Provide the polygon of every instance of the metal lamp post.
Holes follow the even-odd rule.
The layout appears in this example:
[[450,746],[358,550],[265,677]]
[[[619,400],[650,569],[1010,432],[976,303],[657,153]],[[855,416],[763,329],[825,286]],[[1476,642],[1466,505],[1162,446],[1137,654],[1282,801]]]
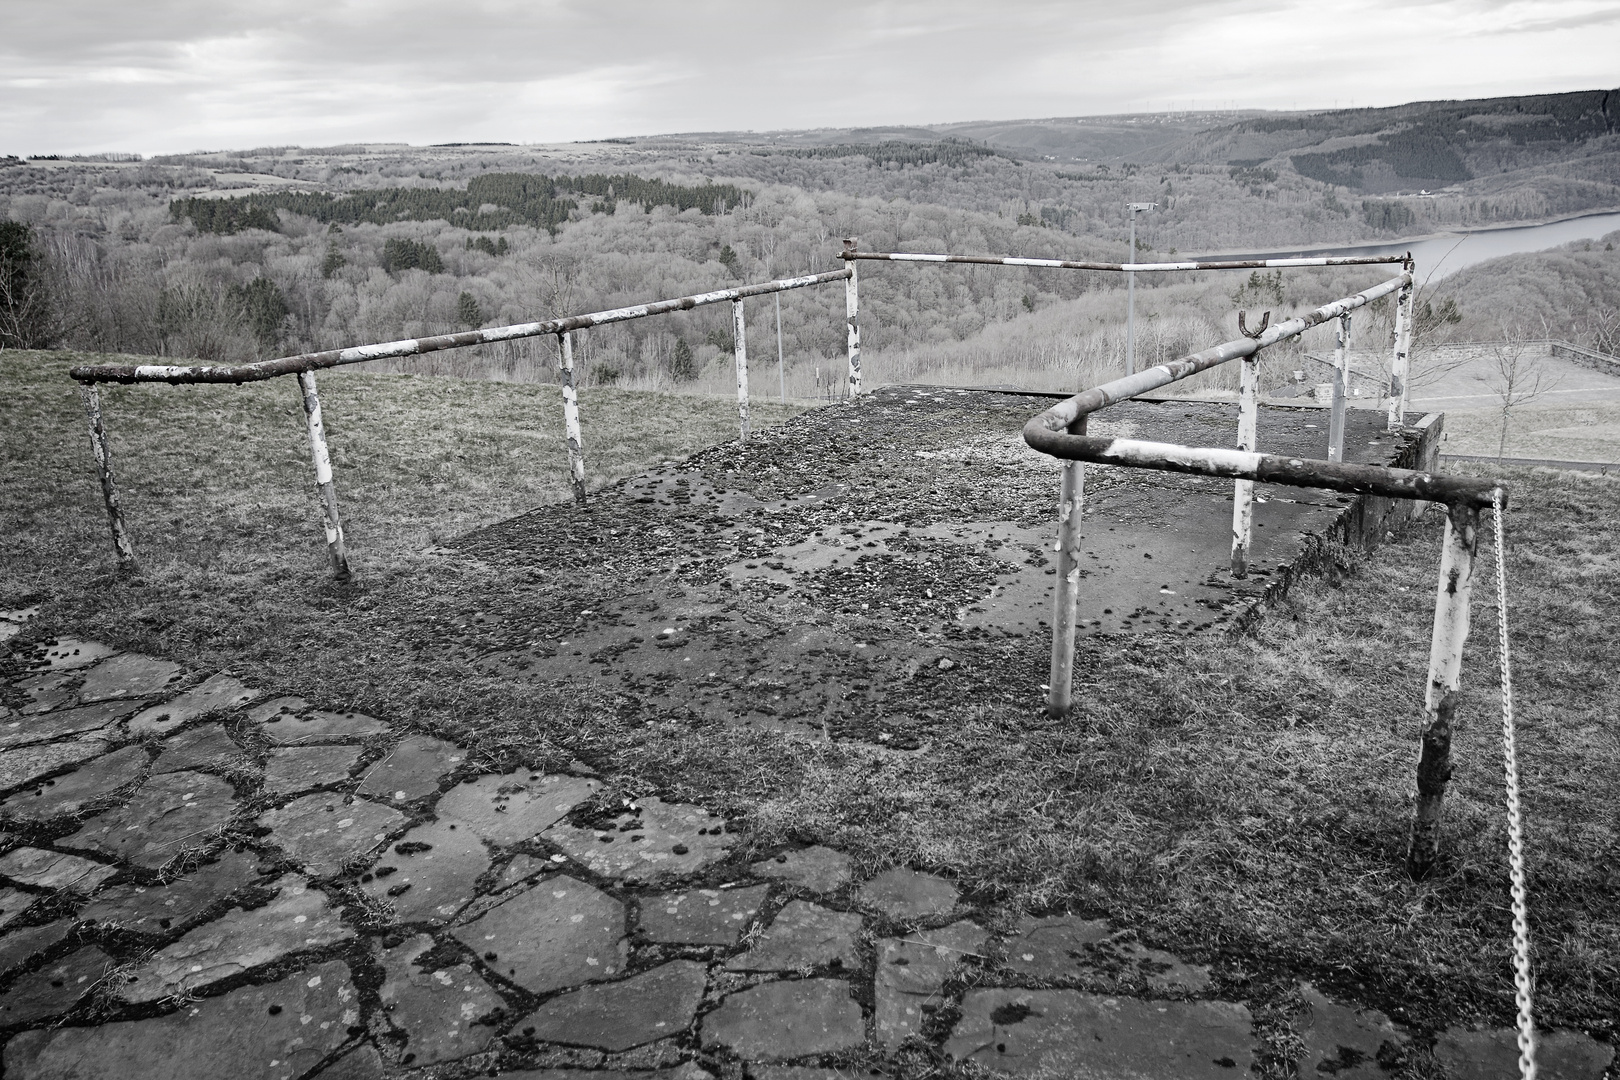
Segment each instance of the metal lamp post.
[[[1135,271],[1127,271],[1128,289],[1127,347],[1126,362],[1126,375],[1135,374],[1134,296]],[[1136,261],[1136,214],[1154,210],[1157,206],[1157,202],[1134,202],[1127,204],[1130,222],[1130,248],[1127,261],[1133,265]]]

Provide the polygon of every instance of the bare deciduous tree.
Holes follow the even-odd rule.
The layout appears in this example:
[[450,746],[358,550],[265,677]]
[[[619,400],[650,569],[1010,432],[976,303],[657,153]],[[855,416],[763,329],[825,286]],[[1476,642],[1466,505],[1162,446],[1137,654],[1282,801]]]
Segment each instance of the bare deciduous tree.
[[1501,330],[1501,340],[1492,344],[1490,355],[1491,369],[1484,379],[1492,393],[1497,397],[1500,420],[1498,459],[1504,456],[1512,410],[1556,388],[1561,378],[1546,368],[1543,356],[1532,349],[1532,343],[1519,326],[1508,327],[1504,325]]

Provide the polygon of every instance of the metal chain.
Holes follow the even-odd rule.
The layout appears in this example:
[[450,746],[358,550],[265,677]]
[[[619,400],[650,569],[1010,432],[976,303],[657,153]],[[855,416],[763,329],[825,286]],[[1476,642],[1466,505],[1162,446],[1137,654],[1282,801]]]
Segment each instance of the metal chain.
[[1517,1044],[1519,1051],[1519,1069],[1522,1080],[1536,1080],[1534,1023],[1532,1013],[1532,988],[1524,865],[1507,617],[1504,530],[1500,492],[1492,492],[1492,505],[1495,530],[1497,603],[1502,707],[1502,733],[1508,826],[1508,845],[1511,883],[1515,997],[1517,1006]]

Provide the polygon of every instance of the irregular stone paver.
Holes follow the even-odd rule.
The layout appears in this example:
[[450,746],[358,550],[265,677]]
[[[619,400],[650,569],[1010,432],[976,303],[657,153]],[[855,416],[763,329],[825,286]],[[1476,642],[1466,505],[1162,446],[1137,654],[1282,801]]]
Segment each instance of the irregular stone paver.
[[302,715],[294,716],[283,713],[272,714],[263,722],[262,729],[271,741],[281,745],[290,745],[318,741],[361,740],[389,730],[385,722],[364,714],[315,711]]
[[666,876],[686,876],[724,857],[736,840],[724,831],[724,819],[698,807],[665,803],[654,796],[639,800],[637,808],[619,815],[608,829],[583,829],[567,824],[554,825],[542,837],[597,873],[634,882],[650,882]]
[[162,744],[161,753],[153,767],[154,774],[220,766],[228,760],[242,756],[244,752],[230,737],[222,725],[209,724],[182,732],[168,739]]
[[[1498,1080],[1519,1075],[1516,1031],[1509,1029],[1472,1031],[1447,1029],[1441,1032],[1434,1047],[1434,1057],[1446,1070],[1450,1080]],[[1536,1034],[1536,1054],[1537,1076],[1549,1080],[1601,1080],[1615,1056],[1615,1049],[1579,1032],[1538,1030]]]
[[137,654],[120,654],[101,661],[89,669],[79,695],[80,702],[88,703],[114,698],[144,697],[161,692],[181,678],[182,670],[178,664]]
[[944,878],[896,867],[863,884],[855,894],[858,906],[877,911],[893,920],[908,920],[947,915],[954,909],[959,893],[955,886]]
[[375,1047],[368,1043],[361,1043],[319,1073],[320,1080],[383,1080],[386,1071],[381,1057]]
[[451,743],[425,736],[416,735],[404,739],[383,758],[369,766],[357,791],[380,799],[401,802],[413,800],[437,791],[440,777],[453,770],[465,759],[465,752]]
[[59,841],[65,847],[94,849],[151,868],[159,868],[188,848],[202,847],[214,832],[229,822],[237,808],[232,785],[217,777],[197,772],[177,772],[154,776],[133,795],[128,803],[89,820],[78,832]]
[[617,983],[586,987],[548,1001],[518,1025],[521,1030],[533,1026],[536,1040],[594,1047],[617,1052],[679,1034],[689,1026],[703,997],[706,980],[704,965],[690,960],[676,960]]
[[849,985],[839,980],[814,979],[798,981],[766,983],[729,995],[717,1009],[703,1017],[702,1042],[705,1047],[727,1046],[745,1060],[786,1060],[815,1054],[832,1053],[859,1046],[864,1042],[864,1025],[859,1006],[851,999]]
[[39,971],[22,976],[0,997],[0,1025],[11,1026],[58,1015],[67,1011],[99,984],[116,965],[116,961],[94,946],[89,946],[45,967]]
[[628,953],[623,906],[618,901],[587,884],[564,875],[551,878],[497,906],[470,923],[452,931],[456,937],[479,954],[491,969],[536,993],[609,978],[623,971]]
[[38,898],[33,894],[7,887],[0,887],[0,928],[8,925],[26,912]]
[[751,1076],[756,1080],[869,1080],[870,1075],[866,1069],[833,1069],[798,1066],[762,1065],[751,1070]]
[[540,833],[558,821],[576,805],[589,799],[601,786],[598,781],[564,775],[542,776],[525,770],[500,775],[487,775],[456,786],[442,796],[437,804],[437,813],[465,822],[484,839],[503,846],[519,843]]
[[[40,783],[13,795],[0,805],[0,817],[13,817],[42,821],[79,812],[85,805],[139,780],[144,774],[150,757],[142,746],[129,746],[97,758],[73,772]],[[74,744],[53,744],[37,750],[57,750]],[[81,745],[103,749],[106,744],[96,741]],[[30,749],[13,753],[28,753]]]
[[194,1003],[168,1015],[140,1021],[26,1032],[13,1038],[4,1049],[5,1076],[19,1080],[130,1080],[137,1077],[162,1077],[166,1080],[218,1080],[223,1077],[250,1077],[254,1080],[294,1080],[351,1038],[347,1029],[359,1022],[358,998],[345,963],[335,961],[314,966],[266,986],[249,986]]
[[269,904],[250,911],[235,907],[217,920],[194,929],[135,969],[119,991],[126,1000],[136,1003],[154,1001],[187,990],[194,990],[306,948],[323,946],[353,937],[355,932],[341,924],[340,911],[329,904],[327,898],[296,875],[285,875],[267,887],[278,891]]
[[435,941],[427,935],[418,935],[396,948],[381,953],[380,960],[387,973],[379,995],[388,1021],[407,1036],[401,1064],[419,1068],[483,1051],[494,1038],[495,1027],[475,1022],[504,1006],[502,999],[466,964],[428,971],[416,966],[416,959],[434,948]]
[[41,952],[64,940],[75,924],[75,918],[66,917],[44,925],[15,930],[0,938],[0,975],[7,974]]
[[476,879],[488,869],[492,861],[481,840],[468,826],[449,819],[414,827],[392,845],[372,870],[361,878],[361,888],[370,895],[393,903],[399,921],[444,920],[454,915],[472,899]]
[[962,1003],[962,1015],[943,1050],[955,1060],[969,1060],[1016,1075],[1124,1076],[1149,1080],[1235,1080],[1247,1076],[1253,1061],[1252,1017],[1245,1006],[1224,1002],[1151,1001],[1095,995],[1073,990],[1025,990],[1017,989],[969,990]]
[[1361,1011],[1333,1002],[1307,983],[1300,987],[1306,1010],[1296,1019],[1295,1028],[1304,1044],[1306,1053],[1300,1064],[1304,1076],[1329,1073],[1344,1080],[1382,1080],[1390,1074],[1381,1067],[1380,1061],[1394,1061],[1402,1052],[1409,1038],[1394,1026],[1384,1014],[1371,1010]]
[[652,941],[666,943],[733,945],[758,912],[768,893],[768,885],[729,890],[705,889],[679,891],[645,897],[642,903],[640,925]]
[[1065,916],[1048,918],[1026,918],[1021,922],[1018,934],[1007,942],[1007,967],[1033,978],[1056,980],[1096,974],[1145,984],[1149,989],[1160,992],[1200,992],[1210,984],[1210,968],[1187,964],[1170,953],[1146,948],[1128,937],[1111,931],[1106,922]]
[[135,711],[137,702],[110,701],[84,707],[32,716],[17,717],[0,724],[0,747],[20,746],[47,741],[68,735],[102,730]]
[[896,1048],[909,1036],[920,1034],[928,1015],[943,1003],[938,992],[957,964],[967,956],[981,954],[989,933],[971,922],[962,921],[940,929],[921,931],[901,939],[883,939],[878,944],[874,983],[876,1041],[888,1049]]
[[201,866],[189,875],[161,885],[124,884],[105,889],[79,912],[79,918],[87,922],[115,924],[123,928],[153,934],[165,933],[171,929],[185,926],[213,906],[256,881],[261,876],[256,855],[248,852],[227,852],[218,861]]
[[556,865],[549,860],[520,853],[505,867],[499,876],[495,885],[495,891],[503,891],[553,869]]
[[862,920],[859,914],[833,911],[804,901],[792,901],[783,908],[749,951],[728,961],[727,969],[743,971],[786,971],[834,964],[851,971],[858,965],[857,940]]
[[117,873],[117,869],[80,857],[37,848],[21,847],[0,856],[0,873],[19,883],[47,889],[70,889],[87,895],[103,882]]
[[251,706],[244,711],[248,722],[254,724],[262,724],[274,717],[283,718],[296,715],[307,710],[308,704],[303,698],[283,695],[265,700]]
[[71,672],[45,674],[21,679],[14,685],[30,699],[23,709],[24,713],[42,713],[73,702],[77,694],[77,676]]
[[[36,780],[41,776],[98,756],[107,749],[108,743],[102,740],[88,739],[8,751],[0,754],[0,790],[7,790]],[[0,814],[14,801],[24,801],[25,795],[17,795],[0,805]]]
[[756,875],[779,879],[812,892],[830,893],[847,884],[851,877],[851,859],[843,853],[821,846],[813,846],[805,849],[781,853],[773,858],[752,864],[752,869]]
[[302,797],[281,808],[268,811],[257,818],[259,824],[272,830],[271,840],[301,862],[315,877],[327,877],[340,871],[345,861],[368,852],[382,842],[405,818],[399,811],[360,799],[345,804],[343,795],[333,793],[322,793]]
[[116,650],[106,645],[69,638],[61,638],[39,651],[28,663],[31,668],[55,671],[76,670],[115,654]]
[[267,793],[287,794],[333,784],[347,779],[362,751],[358,746],[300,746],[274,750],[266,761],[264,787]]
[[135,716],[130,722],[130,730],[133,734],[164,733],[178,728],[191,720],[215,711],[235,708],[260,696],[260,692],[246,687],[234,677],[219,673],[168,701],[153,705]]

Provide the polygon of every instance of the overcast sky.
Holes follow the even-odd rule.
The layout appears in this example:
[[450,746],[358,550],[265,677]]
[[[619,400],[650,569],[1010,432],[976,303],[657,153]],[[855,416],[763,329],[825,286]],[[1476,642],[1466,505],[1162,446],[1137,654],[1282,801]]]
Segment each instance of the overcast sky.
[[1318,0],[802,0],[798,2],[505,0],[0,0],[0,153],[160,152],[339,142],[559,141],[674,132],[940,122],[1223,107],[1314,108],[1620,87],[1620,0],[1373,0],[1329,5]]

